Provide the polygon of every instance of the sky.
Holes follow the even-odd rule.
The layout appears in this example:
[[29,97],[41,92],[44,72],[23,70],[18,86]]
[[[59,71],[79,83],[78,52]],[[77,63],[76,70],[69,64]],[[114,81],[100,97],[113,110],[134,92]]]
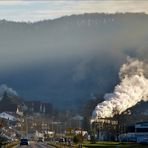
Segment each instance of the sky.
[[35,1],[27,0],[16,0],[18,1],[13,0],[5,1],[6,0],[1,0],[0,3],[0,19],[5,19],[7,20],[31,22],[38,21],[46,19],[53,19],[58,18],[62,16],[76,14],[90,13],[99,12],[109,13],[124,12],[122,13],[129,12],[143,12],[148,13],[148,1],[146,0],[47,0],[43,1],[39,0]]
[[[136,24],[126,22],[118,23],[114,26],[112,26],[112,21],[109,25],[113,29],[105,28],[101,31],[102,35],[100,35],[99,24],[98,27],[98,32],[95,31],[88,35],[92,29],[84,31],[81,32],[80,36],[76,26],[73,32],[73,28],[68,30],[67,34],[65,36],[66,25],[60,21],[60,25],[56,25],[51,29],[49,29],[50,25],[41,32],[40,31],[42,26],[35,26],[34,29],[30,30],[30,26],[28,27],[23,24],[20,28],[16,28],[17,24],[10,23],[10,25],[3,26],[3,20],[0,30],[0,84],[5,84],[17,91],[19,95],[30,97],[52,97],[52,96],[62,98],[61,95],[66,98],[69,98],[67,94],[67,88],[71,87],[69,90],[69,95],[74,96],[76,91],[80,91],[78,94],[86,95],[82,92],[88,92],[87,85],[91,87],[96,87],[101,86],[100,89],[108,88],[108,81],[110,85],[110,80],[105,78],[109,76],[99,77],[97,76],[96,71],[102,76],[102,72],[104,76],[104,71],[100,72],[100,65],[104,66],[106,62],[115,59],[115,63],[120,63],[113,57],[117,57],[118,61],[122,61],[123,53],[119,50],[126,49],[138,49],[135,51],[141,55],[147,56],[147,27],[148,21],[139,22],[140,18],[136,18]],[[14,0],[5,1],[0,0],[0,19],[7,19],[5,20],[32,22],[47,19],[54,19],[62,16],[76,14],[103,12],[105,13],[128,12],[143,12],[148,13],[148,1],[146,0],[103,0],[64,0],[66,1],[58,0],[35,1],[27,0],[22,0],[12,1]],[[106,49],[105,53],[109,51],[109,58],[105,58],[102,56],[105,62],[102,62],[98,56],[100,54],[98,50]],[[95,58],[92,60],[94,56],[101,61],[95,63]],[[84,91],[80,88],[86,85]],[[75,63],[75,58],[77,64],[73,66],[72,64]],[[56,89],[60,89],[58,95]],[[83,84],[77,82],[82,80]],[[100,81],[98,84],[92,82]],[[91,72],[94,66],[95,71]],[[81,59],[77,61],[76,57]],[[59,30],[64,32],[58,32]],[[71,30],[73,33],[71,36]],[[85,32],[87,33],[85,38]],[[80,38],[84,38],[81,41]],[[67,79],[68,75],[70,79]],[[50,35],[50,30],[52,30]]]

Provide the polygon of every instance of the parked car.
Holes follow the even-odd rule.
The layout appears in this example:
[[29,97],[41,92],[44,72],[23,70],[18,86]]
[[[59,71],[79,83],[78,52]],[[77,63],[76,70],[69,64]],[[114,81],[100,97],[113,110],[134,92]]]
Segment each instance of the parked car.
[[59,141],[60,142],[65,142],[64,138],[60,138]]
[[40,136],[37,142],[44,142],[44,139],[41,137]]
[[29,145],[28,139],[21,139],[20,141],[20,145]]

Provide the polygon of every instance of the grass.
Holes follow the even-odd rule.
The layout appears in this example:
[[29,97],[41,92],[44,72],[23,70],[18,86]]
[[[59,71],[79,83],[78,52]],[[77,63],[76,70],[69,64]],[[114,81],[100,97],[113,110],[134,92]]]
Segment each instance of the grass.
[[97,148],[101,147],[104,148],[102,147],[115,148],[126,148],[124,147],[131,148],[139,148],[143,147],[147,148],[148,146],[141,145],[136,143],[124,142],[97,142],[94,144],[89,143],[91,142],[84,142],[83,145],[83,147],[88,148],[95,148],[99,147]]
[[78,144],[73,144],[70,146],[66,144],[62,143],[52,143],[54,142],[50,143],[52,142],[48,143],[50,145],[56,148],[78,148]]
[[[88,141],[84,141],[82,145],[83,148],[102,148],[100,147],[105,148],[105,147],[108,148],[126,148],[124,147],[129,148],[142,148],[140,147],[144,148],[148,148],[148,145],[141,145],[136,143],[124,142],[97,142],[94,144],[93,144]],[[74,144],[71,146],[69,146],[63,143],[59,144],[61,143],[50,143],[48,144],[57,148],[70,148],[68,147],[73,148],[78,148],[78,144]]]
[[54,147],[57,148],[69,148],[69,146],[65,144],[53,143],[48,143],[49,145]]
[[7,144],[6,143],[5,148],[12,148],[12,147],[17,145],[19,143],[17,142],[12,142]]

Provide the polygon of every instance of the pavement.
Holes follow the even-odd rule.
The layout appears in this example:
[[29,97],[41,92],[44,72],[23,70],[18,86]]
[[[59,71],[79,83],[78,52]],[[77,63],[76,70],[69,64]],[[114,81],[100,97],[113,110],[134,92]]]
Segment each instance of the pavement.
[[26,145],[20,146],[19,144],[13,147],[14,148],[56,148],[54,147],[49,145],[45,142],[36,142],[32,141],[28,143],[30,144],[27,146]]

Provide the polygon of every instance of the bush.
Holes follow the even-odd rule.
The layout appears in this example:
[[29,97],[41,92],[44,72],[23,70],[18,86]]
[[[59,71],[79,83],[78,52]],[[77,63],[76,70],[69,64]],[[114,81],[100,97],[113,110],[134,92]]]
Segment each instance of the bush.
[[73,139],[73,142],[77,144],[78,143],[82,143],[83,141],[83,136],[80,134],[76,135],[75,135]]
[[94,144],[96,143],[96,140],[94,135],[92,135],[91,138],[91,143]]

